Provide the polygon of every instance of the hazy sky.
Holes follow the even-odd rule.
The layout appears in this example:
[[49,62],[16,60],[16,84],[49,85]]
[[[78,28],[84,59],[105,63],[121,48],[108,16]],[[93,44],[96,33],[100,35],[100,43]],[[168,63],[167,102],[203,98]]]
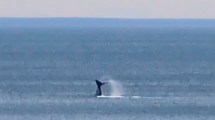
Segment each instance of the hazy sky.
[[124,18],[211,18],[215,19],[215,0],[0,0],[0,17],[91,17]]

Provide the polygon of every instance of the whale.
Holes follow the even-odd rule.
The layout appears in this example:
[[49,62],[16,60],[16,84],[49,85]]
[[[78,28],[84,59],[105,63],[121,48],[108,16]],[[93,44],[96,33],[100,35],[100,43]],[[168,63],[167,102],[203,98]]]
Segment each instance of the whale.
[[97,89],[95,95],[96,97],[101,96],[102,96],[102,93],[101,86],[107,83],[108,82],[102,82],[98,80],[95,80],[97,87]]

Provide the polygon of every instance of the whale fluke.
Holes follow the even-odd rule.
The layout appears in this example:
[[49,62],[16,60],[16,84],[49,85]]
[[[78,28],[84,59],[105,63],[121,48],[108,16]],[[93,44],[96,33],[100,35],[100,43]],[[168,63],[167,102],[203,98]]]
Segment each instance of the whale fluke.
[[97,88],[95,96],[98,97],[96,96],[101,96],[102,95],[101,86],[107,83],[108,82],[103,83],[98,80],[95,80],[97,85]]

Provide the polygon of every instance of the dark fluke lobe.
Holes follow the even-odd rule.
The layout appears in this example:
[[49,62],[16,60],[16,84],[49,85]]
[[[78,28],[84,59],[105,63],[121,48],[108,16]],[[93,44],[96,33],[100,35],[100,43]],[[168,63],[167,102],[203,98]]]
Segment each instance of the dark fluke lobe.
[[101,86],[107,83],[103,83],[98,80],[95,80],[97,85],[97,88],[95,96],[101,96],[102,95]]

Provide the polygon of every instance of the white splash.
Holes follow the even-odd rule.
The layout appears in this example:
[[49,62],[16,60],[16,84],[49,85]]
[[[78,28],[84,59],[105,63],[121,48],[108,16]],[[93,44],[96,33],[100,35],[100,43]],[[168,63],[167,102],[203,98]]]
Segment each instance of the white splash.
[[113,79],[109,76],[104,76],[100,79],[104,82],[107,82],[107,84],[110,88],[109,92],[110,90],[109,97],[122,97],[124,94],[123,84],[122,84],[118,81]]
[[111,90],[111,91],[110,95],[113,96],[122,96],[124,93],[123,87],[121,83],[115,80],[110,79],[108,82],[110,86]]

